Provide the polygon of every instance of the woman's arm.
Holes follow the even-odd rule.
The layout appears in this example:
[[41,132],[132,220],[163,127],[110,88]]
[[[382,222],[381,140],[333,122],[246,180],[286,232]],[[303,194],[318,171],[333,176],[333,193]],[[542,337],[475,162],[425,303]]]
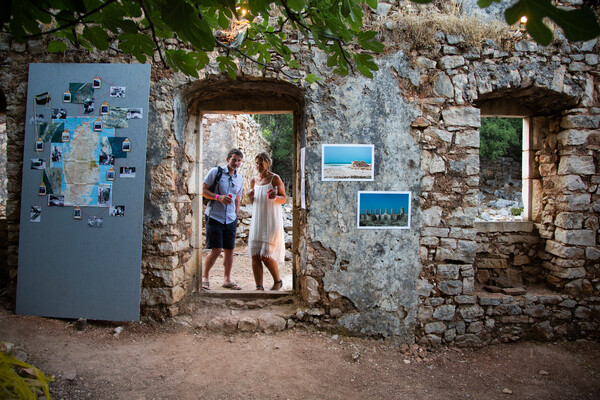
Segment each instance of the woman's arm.
[[253,204],[254,200],[254,191],[255,181],[255,177],[252,177],[250,183],[250,189],[248,192],[248,199],[250,204]]
[[287,199],[285,191],[285,187],[282,180],[279,176],[280,175],[275,175],[273,179],[273,183],[275,187],[276,185],[277,190],[277,194],[274,200],[276,204],[284,204],[287,200]]

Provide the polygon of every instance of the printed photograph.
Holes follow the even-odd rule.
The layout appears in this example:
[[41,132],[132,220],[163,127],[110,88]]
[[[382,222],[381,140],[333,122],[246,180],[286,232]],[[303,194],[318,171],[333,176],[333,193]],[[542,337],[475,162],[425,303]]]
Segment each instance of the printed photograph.
[[65,92],[63,95],[63,102],[66,103],[70,103],[71,101],[71,93],[69,92]]
[[45,167],[45,159],[36,158],[32,158],[34,159],[31,159],[31,169],[43,170]]
[[103,218],[100,218],[95,216],[91,216],[87,218],[87,225],[93,228],[102,228],[103,226]]
[[136,170],[136,168],[134,167],[120,167],[120,177],[123,178],[135,178]]
[[374,146],[369,144],[322,144],[322,181],[370,181],[374,180]]
[[54,108],[56,109],[52,109],[52,119],[66,119],[67,115],[67,113],[66,109],[62,108]]
[[110,206],[109,213],[110,216],[116,217],[120,217],[124,216],[124,212],[125,206],[123,205],[118,205],[114,206]]
[[68,130],[64,130],[66,131],[63,131],[61,139],[62,142],[66,142],[65,143],[70,141],[70,132]]
[[51,157],[51,162],[54,163],[58,163],[62,162],[63,156],[62,144],[52,144]]
[[357,229],[410,229],[411,209],[411,192],[401,191],[359,191],[358,196]]
[[76,219],[80,220],[82,217],[81,208],[79,207],[75,207],[73,211],[73,218]]
[[129,152],[131,148],[131,141],[130,143],[129,139],[125,138],[123,142],[122,143],[122,151],[125,152]]
[[106,180],[110,181],[114,181],[115,177],[115,171],[113,169],[109,169],[106,174]]
[[108,206],[110,205],[110,201],[111,187],[110,185],[98,185],[98,206]]
[[36,140],[35,148],[36,152],[42,152],[44,149],[44,145],[43,141],[39,140],[37,142]]
[[41,183],[38,189],[38,195],[41,196],[45,196],[46,194],[46,187],[44,183]]
[[97,119],[97,120],[93,122],[93,131],[99,132],[97,131],[102,131],[102,121],[99,119]]
[[94,97],[94,90],[91,83],[69,83],[69,92],[71,96],[70,102],[77,104],[85,104],[86,101],[92,101],[93,103]]
[[30,124],[40,124],[44,122],[45,116],[44,114],[36,114],[35,117],[31,117],[29,121]]
[[126,87],[120,86],[112,86],[110,87],[110,91],[109,93],[110,97],[117,97],[121,98],[125,97],[125,95]]
[[129,108],[127,114],[127,119],[142,119],[143,117],[143,109],[141,108]]
[[93,114],[95,110],[95,100],[92,98],[88,98],[83,101],[84,113],[85,114]]
[[102,82],[100,78],[99,77],[95,77],[93,81],[93,87],[94,89],[98,89],[101,88],[101,84]]
[[39,206],[32,206],[30,212],[30,222],[33,222],[37,223],[41,222],[41,207]]
[[56,206],[63,207],[64,205],[64,195],[50,194],[48,196],[48,205],[51,206]]
[[101,115],[105,115],[109,113],[109,108],[108,104],[105,103],[101,105],[100,113]]

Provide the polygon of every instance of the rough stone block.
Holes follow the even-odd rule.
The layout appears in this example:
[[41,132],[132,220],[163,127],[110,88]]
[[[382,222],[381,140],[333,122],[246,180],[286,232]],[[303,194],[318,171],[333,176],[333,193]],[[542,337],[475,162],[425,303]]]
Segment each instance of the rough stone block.
[[281,331],[285,330],[287,325],[287,321],[283,318],[278,316],[272,315],[263,315],[258,318],[258,325],[261,330],[266,333],[272,333]]
[[594,131],[583,129],[569,129],[562,131],[558,134],[557,139],[560,144],[564,146],[579,146],[585,144],[590,136]]
[[560,126],[562,128],[571,129],[575,128],[576,129],[584,128],[593,129],[597,129],[600,125],[600,116],[596,115],[567,115],[562,118]]
[[488,269],[503,269],[507,268],[508,264],[506,259],[492,258],[482,258],[478,259],[476,264],[477,268]]
[[422,211],[422,217],[424,226],[430,226],[435,227],[439,226],[441,222],[442,214],[443,209],[438,206],[434,206],[429,208]]
[[600,259],[600,249],[599,249],[595,247],[587,247],[585,250],[585,255],[588,260],[596,261]]
[[580,213],[566,212],[562,212],[556,215],[555,221],[555,225],[562,228],[567,229],[579,229],[582,227],[584,219],[584,215]]
[[591,319],[593,317],[593,313],[591,309],[587,307],[581,306],[580,306],[575,309],[574,313],[574,317],[577,318],[585,320]]
[[593,158],[592,156],[565,156],[560,159],[558,170],[558,175],[593,175],[595,172],[595,168]]
[[478,296],[478,300],[480,305],[483,306],[496,306],[501,304],[501,302],[500,298],[496,297],[486,297]]
[[476,304],[477,300],[477,297],[473,295],[458,295],[453,299],[459,304]]
[[555,240],[562,243],[570,245],[595,246],[596,241],[595,232],[591,230],[577,229],[568,229],[556,228],[555,233]]
[[442,116],[446,124],[450,126],[458,126],[479,128],[481,125],[480,115],[480,111],[478,108],[470,107],[453,107],[442,112]]
[[445,332],[447,328],[444,322],[438,322],[440,321],[436,322],[432,322],[425,325],[425,331],[427,334],[436,333],[440,334]]
[[462,281],[458,280],[445,280],[447,281],[442,281],[438,283],[438,287],[441,292],[447,295],[456,295],[462,293]]
[[568,194],[556,196],[555,201],[560,204],[561,209],[568,211],[589,211],[590,205],[591,197],[589,193],[574,193],[572,194]]
[[512,265],[515,266],[519,266],[526,265],[530,263],[530,258],[526,255],[515,255],[513,259]]
[[450,55],[448,56],[443,56],[440,60],[438,64],[441,69],[453,69],[461,66],[465,64],[465,60],[464,57],[455,55]]
[[544,306],[540,304],[536,305],[532,305],[524,309],[524,313],[532,317],[537,318],[547,317],[548,316],[548,312]]
[[462,282],[463,284],[462,293],[465,295],[470,295],[474,294],[475,290],[475,281],[474,277],[465,277]]
[[442,97],[450,98],[454,97],[454,88],[451,80],[446,73],[440,72],[434,77],[433,87],[434,93],[439,96],[444,96]]
[[480,138],[479,131],[473,130],[466,130],[457,132],[456,131],[455,138],[455,145],[459,147],[463,147],[478,148],[480,147]]
[[244,316],[239,319],[237,326],[237,329],[244,332],[252,332],[256,330],[258,326],[258,323],[256,319],[246,316]]
[[579,248],[565,245],[557,241],[552,240],[548,240],[546,243],[545,251],[556,256],[567,259],[578,259],[583,258],[584,254],[584,250]]
[[573,279],[582,278],[586,276],[586,271],[584,267],[576,268],[562,268],[556,267],[551,270],[551,275],[561,279]]
[[459,278],[460,266],[455,264],[441,264],[437,266],[437,277],[442,280],[448,279],[455,280]]
[[456,336],[455,341],[454,341],[457,346],[466,347],[477,347],[482,345],[482,343],[481,339],[474,334],[468,334],[460,335]]
[[303,295],[307,302],[311,304],[318,302],[320,298],[318,287],[319,286],[317,280],[310,276],[304,276],[304,284],[302,289]]
[[477,319],[484,316],[484,310],[480,306],[475,304],[476,305],[463,305],[459,306],[458,311],[464,320],[472,320]]
[[455,306],[453,305],[442,305],[437,307],[436,307],[434,311],[433,316],[435,319],[444,321],[445,320],[452,320],[455,314]]

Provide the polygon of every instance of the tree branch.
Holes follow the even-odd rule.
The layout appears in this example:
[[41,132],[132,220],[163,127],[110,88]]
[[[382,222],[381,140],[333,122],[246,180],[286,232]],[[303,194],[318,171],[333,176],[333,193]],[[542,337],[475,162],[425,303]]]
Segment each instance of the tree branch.
[[151,30],[153,40],[156,45],[156,51],[157,51],[162,62],[165,68],[168,68],[168,65],[165,60],[162,53],[159,41],[156,35],[155,28],[153,23],[149,16],[149,13],[146,8],[143,0],[139,0],[139,3],[141,7],[148,22],[149,26]]
[[84,19],[98,12],[104,8],[119,0],[109,0],[100,6],[99,6],[83,15],[79,15],[79,17],[72,21],[66,24],[56,28],[46,31],[31,35],[25,36],[24,39],[31,39],[33,38],[51,34],[65,29],[69,27],[77,25],[79,23],[83,22]]

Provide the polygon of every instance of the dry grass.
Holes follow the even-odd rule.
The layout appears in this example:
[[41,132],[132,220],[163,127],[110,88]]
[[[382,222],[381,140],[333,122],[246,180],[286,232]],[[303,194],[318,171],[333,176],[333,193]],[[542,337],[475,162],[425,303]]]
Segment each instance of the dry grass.
[[[511,36],[511,28],[506,23],[471,15],[463,15],[460,4],[453,1],[446,1],[425,5],[415,5],[402,9],[397,13],[388,17],[397,24],[397,28],[386,33],[387,39],[398,43],[402,42],[410,44],[413,49],[424,49],[434,47],[437,43],[435,36],[436,32],[442,32],[446,34],[459,35],[465,39],[464,46],[469,47],[480,47],[484,39],[491,39],[500,45],[503,41]],[[385,19],[380,21],[372,21],[376,26],[379,22],[383,23]],[[386,29],[378,29],[383,33]]]

